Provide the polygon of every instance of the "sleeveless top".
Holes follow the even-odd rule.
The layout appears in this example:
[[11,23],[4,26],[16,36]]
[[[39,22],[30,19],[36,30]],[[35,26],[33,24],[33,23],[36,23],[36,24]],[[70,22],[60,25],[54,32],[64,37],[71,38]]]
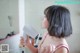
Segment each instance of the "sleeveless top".
[[[51,44],[48,46],[50,47],[45,49],[50,49],[51,52],[49,53],[54,53],[58,50],[56,49],[65,48],[67,49],[67,53],[69,53],[69,49],[68,45],[62,44],[60,44],[55,47],[53,46],[55,45]],[[41,46],[46,38],[48,33],[45,35],[45,36],[38,49],[38,53],[42,53],[41,47],[42,48]],[[44,50],[44,49],[43,48],[43,50]]]

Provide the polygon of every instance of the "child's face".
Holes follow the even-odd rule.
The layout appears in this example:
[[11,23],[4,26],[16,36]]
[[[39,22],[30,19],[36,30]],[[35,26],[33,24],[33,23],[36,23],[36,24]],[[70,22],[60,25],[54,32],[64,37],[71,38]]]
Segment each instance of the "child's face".
[[48,28],[48,21],[46,17],[44,17],[42,23],[42,27],[46,29]]

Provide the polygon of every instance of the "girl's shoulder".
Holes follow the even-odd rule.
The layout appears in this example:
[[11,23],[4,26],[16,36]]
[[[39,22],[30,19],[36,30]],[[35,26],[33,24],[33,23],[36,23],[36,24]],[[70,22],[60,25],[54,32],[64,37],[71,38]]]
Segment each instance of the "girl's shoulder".
[[69,53],[69,48],[68,44],[60,44],[55,47],[55,51],[54,52],[60,51],[61,49],[61,52],[66,51],[66,53]]

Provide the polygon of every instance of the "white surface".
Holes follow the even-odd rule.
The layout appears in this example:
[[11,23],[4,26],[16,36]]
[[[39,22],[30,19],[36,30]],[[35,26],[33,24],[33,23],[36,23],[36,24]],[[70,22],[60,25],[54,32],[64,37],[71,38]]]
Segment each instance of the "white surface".
[[21,53],[21,52],[23,49],[25,53],[30,53],[29,49],[27,48],[19,48],[20,37],[19,33],[18,35],[15,35],[1,42],[0,43],[1,44],[9,44],[9,48],[10,52],[8,53]]

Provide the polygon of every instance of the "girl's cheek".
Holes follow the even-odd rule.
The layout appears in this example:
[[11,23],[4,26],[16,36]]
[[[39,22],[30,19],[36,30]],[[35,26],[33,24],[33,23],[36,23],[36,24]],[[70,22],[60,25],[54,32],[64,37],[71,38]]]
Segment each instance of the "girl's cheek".
[[48,23],[47,19],[44,19],[42,23],[42,27],[44,28],[48,28]]

